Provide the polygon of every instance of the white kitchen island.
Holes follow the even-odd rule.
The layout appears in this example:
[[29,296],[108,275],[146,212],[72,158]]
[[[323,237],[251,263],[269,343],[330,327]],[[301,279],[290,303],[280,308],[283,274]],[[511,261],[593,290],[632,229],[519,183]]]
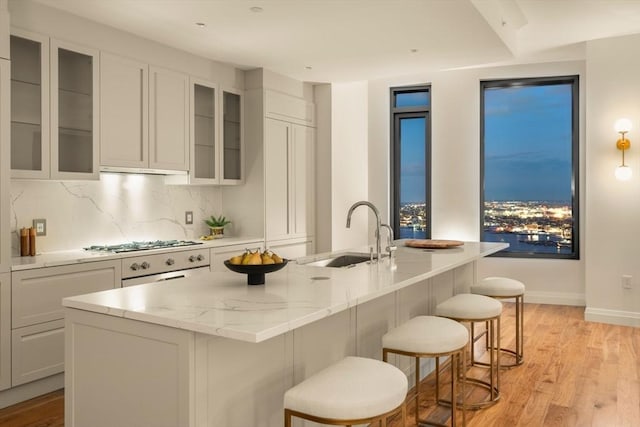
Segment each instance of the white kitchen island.
[[[288,388],[328,365],[348,355],[381,358],[381,337],[389,329],[417,315],[432,313],[436,304],[456,293],[466,291],[475,278],[477,260],[505,248],[507,244],[468,242],[457,248],[428,251],[404,247],[401,241],[395,257],[374,264],[362,263],[350,268],[311,267],[291,262],[282,270],[266,275],[266,285],[247,286],[245,275],[230,272],[206,274],[190,278],[94,293],[65,299],[65,425],[71,427],[133,426],[148,427],[215,427],[282,426],[282,396]],[[404,360],[396,364],[410,375],[409,363]]]

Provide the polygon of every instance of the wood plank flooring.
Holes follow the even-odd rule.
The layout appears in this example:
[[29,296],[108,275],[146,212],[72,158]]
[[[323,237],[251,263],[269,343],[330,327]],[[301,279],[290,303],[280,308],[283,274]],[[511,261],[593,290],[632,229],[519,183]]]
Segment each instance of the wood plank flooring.
[[[584,307],[525,304],[524,365],[501,373],[501,400],[492,407],[478,411],[467,411],[467,426],[472,427],[510,427],[514,426],[541,427],[640,427],[640,328],[616,326],[583,321]],[[63,391],[56,392],[0,410],[0,427],[60,427],[64,425],[64,404]],[[513,349],[515,320],[513,304],[504,303],[502,341]],[[425,394],[421,402],[421,416],[439,422],[448,422],[448,409],[432,407],[432,396]],[[416,427],[413,418],[413,404],[409,404],[407,427]],[[423,380],[424,390],[433,388],[433,377]],[[400,422],[396,420],[389,423],[391,427],[400,427]]]

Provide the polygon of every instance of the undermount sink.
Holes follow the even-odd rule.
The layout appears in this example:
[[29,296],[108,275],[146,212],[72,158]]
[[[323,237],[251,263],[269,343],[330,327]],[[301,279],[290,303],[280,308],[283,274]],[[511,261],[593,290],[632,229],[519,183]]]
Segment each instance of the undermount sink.
[[330,255],[325,258],[317,259],[313,261],[302,264],[307,266],[326,267],[332,267],[337,268],[353,266],[360,263],[365,262],[370,260],[370,254],[362,253],[341,253],[343,254]]

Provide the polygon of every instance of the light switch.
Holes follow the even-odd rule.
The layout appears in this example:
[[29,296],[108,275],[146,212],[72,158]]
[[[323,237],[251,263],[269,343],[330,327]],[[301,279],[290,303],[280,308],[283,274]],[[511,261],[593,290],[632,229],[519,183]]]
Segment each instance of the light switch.
[[46,223],[46,219],[34,219],[33,222],[33,226],[36,230],[36,235],[39,236],[46,236],[46,230],[47,232]]
[[189,225],[192,224],[193,224],[193,212],[191,211],[186,211],[185,214],[185,224]]

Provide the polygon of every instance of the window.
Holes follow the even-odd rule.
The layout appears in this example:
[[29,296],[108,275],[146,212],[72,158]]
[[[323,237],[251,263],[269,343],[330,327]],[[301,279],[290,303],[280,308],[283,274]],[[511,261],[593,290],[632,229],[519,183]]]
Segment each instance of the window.
[[430,141],[431,137],[430,114],[431,91],[429,85],[391,88],[391,197],[392,205],[391,220],[396,238],[430,238],[431,234],[430,201],[430,164],[431,158]]
[[481,81],[481,241],[509,242],[510,247],[496,255],[518,257],[579,259],[578,222],[578,76],[491,81]]

